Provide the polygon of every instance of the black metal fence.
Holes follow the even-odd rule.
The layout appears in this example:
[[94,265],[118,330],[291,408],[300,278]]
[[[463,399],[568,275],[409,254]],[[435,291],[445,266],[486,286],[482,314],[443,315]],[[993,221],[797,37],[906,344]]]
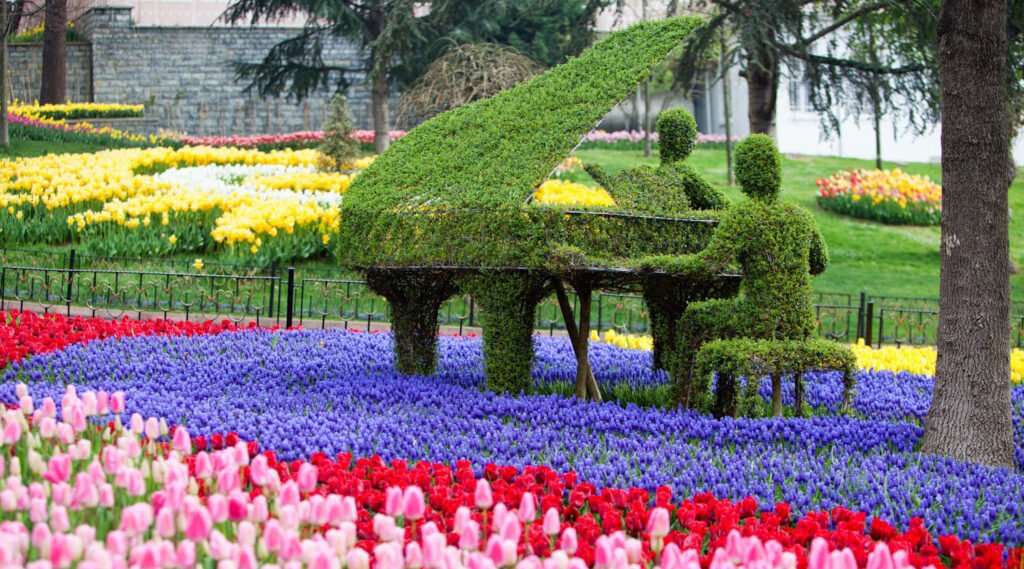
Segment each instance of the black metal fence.
[[[55,253],[0,249],[0,310],[31,309],[46,312],[81,313],[108,318],[127,316],[210,320],[253,321],[261,325],[363,328],[390,321],[389,303],[369,289],[365,282],[341,271],[315,267],[273,267],[266,269],[209,264],[197,271],[182,260],[167,261],[167,270],[128,270],[118,266],[140,260],[77,256],[73,250]],[[813,300],[819,336],[852,343],[861,337],[870,345],[935,345],[938,322],[938,299],[817,292]],[[598,292],[593,297],[591,329],[599,333],[609,330],[638,334],[649,333],[649,314],[641,296]],[[439,323],[463,331],[479,324],[479,309],[468,294],[450,298],[439,311]],[[556,298],[550,297],[538,305],[535,328],[552,334],[565,328]],[[1014,302],[1013,343],[1024,348],[1024,305]],[[31,264],[8,264],[15,252],[19,261],[37,261]],[[574,309],[578,313],[578,298],[570,294]]]

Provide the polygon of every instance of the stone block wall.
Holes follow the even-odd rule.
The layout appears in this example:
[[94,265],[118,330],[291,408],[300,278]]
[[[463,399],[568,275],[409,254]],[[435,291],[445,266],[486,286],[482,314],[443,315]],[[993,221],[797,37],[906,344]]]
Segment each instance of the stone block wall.
[[[183,132],[196,136],[246,134],[268,134],[320,129],[328,113],[331,93],[326,90],[299,102],[278,98],[264,99],[245,91],[246,83],[235,79],[234,64],[259,62],[273,45],[296,34],[298,28],[200,27],[137,27],[132,24],[130,8],[98,7],[86,12],[75,25],[80,41],[68,46],[69,97],[74,101],[146,104],[146,116],[160,128]],[[41,45],[11,46],[12,83],[16,97],[28,100],[37,99],[41,75]],[[371,128],[370,91],[362,76],[355,75],[350,79],[353,86],[347,94],[358,128]],[[329,64],[361,67],[363,55],[348,42],[340,41],[325,48],[324,60]]]
[[[31,102],[39,98],[41,85],[42,69],[42,43],[13,43],[8,46],[11,80],[10,85],[13,97],[21,101]],[[81,102],[92,101],[92,89],[91,44],[84,42],[72,42],[67,44],[66,64],[67,76],[67,94],[70,101]]]

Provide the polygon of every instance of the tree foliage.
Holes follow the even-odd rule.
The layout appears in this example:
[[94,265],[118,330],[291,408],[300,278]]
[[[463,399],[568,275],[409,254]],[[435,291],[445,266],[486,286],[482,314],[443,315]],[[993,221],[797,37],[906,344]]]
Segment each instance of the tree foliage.
[[336,171],[346,171],[349,166],[360,154],[359,142],[348,135],[354,130],[354,123],[346,97],[339,93],[332,98],[329,116],[323,128],[324,138],[318,149],[321,155],[321,166],[326,169]]

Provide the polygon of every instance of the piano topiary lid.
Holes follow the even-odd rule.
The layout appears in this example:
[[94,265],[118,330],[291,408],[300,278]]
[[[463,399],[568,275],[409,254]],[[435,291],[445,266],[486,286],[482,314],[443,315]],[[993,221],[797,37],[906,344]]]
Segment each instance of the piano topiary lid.
[[[550,173],[617,103],[629,96],[657,65],[702,21],[696,17],[681,17],[640,23],[610,35],[580,55],[515,88],[447,112],[425,122],[397,141],[353,182],[343,201],[339,257],[355,267],[382,264],[442,264],[451,257],[477,265],[491,261],[497,264],[522,263],[539,258],[540,251],[520,251],[509,256],[478,242],[502,231],[503,218],[519,226],[523,221],[506,213],[522,206]],[[460,237],[434,235],[434,230],[452,230],[451,225],[434,223],[442,216],[457,213],[460,220]],[[508,236],[533,237],[520,245],[535,249],[544,240],[541,235],[524,236],[525,227],[509,228]],[[479,211],[484,224],[466,223],[472,212]],[[469,248],[464,256],[456,254],[461,242]]]

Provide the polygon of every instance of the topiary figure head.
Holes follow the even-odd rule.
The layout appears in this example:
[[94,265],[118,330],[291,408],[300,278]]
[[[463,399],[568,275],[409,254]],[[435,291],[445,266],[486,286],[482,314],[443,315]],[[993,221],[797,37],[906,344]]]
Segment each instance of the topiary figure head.
[[754,134],[749,136],[737,145],[735,158],[736,176],[743,192],[753,199],[758,199],[766,201],[774,201],[779,194],[781,182],[781,159],[774,141],[770,136],[763,134]]
[[659,139],[661,161],[666,164],[685,160],[691,153],[696,143],[697,129],[694,117],[685,109],[675,108],[660,113],[656,126]]

